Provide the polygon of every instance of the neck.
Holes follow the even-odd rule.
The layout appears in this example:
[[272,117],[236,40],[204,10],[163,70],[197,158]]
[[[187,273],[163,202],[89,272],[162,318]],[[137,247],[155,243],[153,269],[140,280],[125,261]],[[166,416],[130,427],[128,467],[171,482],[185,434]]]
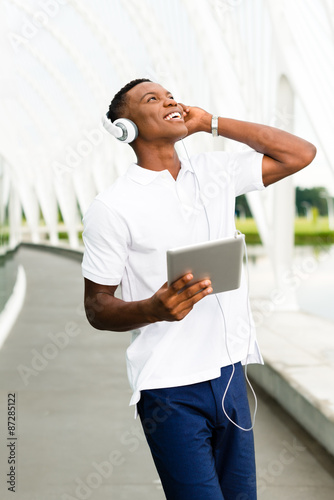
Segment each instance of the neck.
[[150,148],[142,148],[139,150],[135,151],[137,158],[137,163],[142,167],[151,170],[157,171],[168,170],[174,178],[176,180],[178,174],[180,169],[180,161],[174,146],[172,144],[167,146],[161,147],[150,144]]

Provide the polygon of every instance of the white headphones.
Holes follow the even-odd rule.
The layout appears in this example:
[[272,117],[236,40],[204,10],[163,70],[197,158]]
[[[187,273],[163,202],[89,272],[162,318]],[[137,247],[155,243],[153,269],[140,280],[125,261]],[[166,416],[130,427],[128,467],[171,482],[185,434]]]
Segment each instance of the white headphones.
[[126,143],[131,143],[137,138],[138,134],[138,129],[135,123],[129,119],[123,118],[118,119],[113,122],[106,116],[108,115],[103,115],[102,119],[102,123],[105,129],[113,136],[119,140]]

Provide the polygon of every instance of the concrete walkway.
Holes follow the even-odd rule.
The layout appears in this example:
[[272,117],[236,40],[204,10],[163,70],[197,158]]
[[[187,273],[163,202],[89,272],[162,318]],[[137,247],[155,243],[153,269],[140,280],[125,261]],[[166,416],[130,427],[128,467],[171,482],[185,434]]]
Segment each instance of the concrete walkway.
[[265,363],[264,368],[256,365],[250,367],[250,375],[270,394],[314,437],[334,456],[334,321],[329,319],[333,302],[334,262],[333,250],[324,249],[316,254],[310,249],[300,248],[295,250],[296,255],[289,273],[289,283],[298,297],[308,286],[314,307],[326,304],[326,308],[319,308],[327,317],[316,316],[301,310],[275,310],[273,299],[279,297],[285,306],[286,295],[276,289],[269,260],[265,258],[255,265],[250,265],[250,279],[253,315],[257,328],[257,333]]
[[[129,333],[98,332],[92,329],[87,322],[83,310],[83,283],[79,261],[32,248],[21,247],[15,259],[24,266],[27,279],[27,293],[24,306],[16,323],[0,351],[0,382],[1,400],[0,423],[0,498],[26,500],[71,500],[76,499],[107,500],[162,500],[164,496],[138,421],[133,420],[133,409],[128,407],[131,393],[127,381],[125,367],[125,351],[129,341]],[[297,499],[304,500],[332,500],[334,488],[334,465],[332,457],[268,396],[258,387],[259,406],[255,432],[258,470],[259,500]],[[10,452],[7,428],[7,397],[9,393],[16,393],[16,438],[14,449],[16,461],[15,479],[16,495],[7,490],[6,475],[9,471],[7,460]]]

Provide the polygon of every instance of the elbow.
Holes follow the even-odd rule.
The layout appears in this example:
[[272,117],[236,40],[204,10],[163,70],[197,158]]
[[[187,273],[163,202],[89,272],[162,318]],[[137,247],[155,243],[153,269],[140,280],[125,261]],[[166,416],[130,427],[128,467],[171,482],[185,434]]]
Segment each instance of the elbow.
[[86,317],[89,323],[94,329],[98,330],[102,330],[104,329],[101,323],[97,321],[95,317],[86,311]]
[[294,174],[310,165],[314,159],[316,155],[317,151],[316,147],[312,144],[307,142],[306,145],[304,143],[303,147],[290,158],[286,165],[289,171],[288,175]]
[[97,311],[93,308],[92,307],[85,304],[85,309],[86,317],[89,323],[94,329],[99,330],[105,330],[105,328],[102,322],[101,321],[98,317]]
[[94,307],[90,307],[85,305],[85,309],[86,317],[89,323],[95,330],[104,331],[116,331],[114,332],[128,331],[130,328],[125,328],[119,327],[112,317],[107,318],[102,314],[103,308],[98,307],[98,311]]
[[317,151],[316,147],[311,143],[307,143],[307,147],[303,148],[303,152],[301,156],[301,164],[302,164],[301,168],[304,168],[308,166],[314,159],[316,155]]

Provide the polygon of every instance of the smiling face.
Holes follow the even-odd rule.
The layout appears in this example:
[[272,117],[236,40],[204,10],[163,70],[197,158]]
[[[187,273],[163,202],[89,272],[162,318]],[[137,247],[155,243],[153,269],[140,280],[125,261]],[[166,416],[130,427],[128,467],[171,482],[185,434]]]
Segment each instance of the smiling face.
[[139,131],[139,135],[137,140],[141,140],[151,142],[155,140],[161,140],[174,143],[186,136],[188,132],[183,116],[183,107],[175,101],[172,94],[160,85],[152,82],[145,82],[137,85],[127,92],[126,107],[125,116],[135,122]]

